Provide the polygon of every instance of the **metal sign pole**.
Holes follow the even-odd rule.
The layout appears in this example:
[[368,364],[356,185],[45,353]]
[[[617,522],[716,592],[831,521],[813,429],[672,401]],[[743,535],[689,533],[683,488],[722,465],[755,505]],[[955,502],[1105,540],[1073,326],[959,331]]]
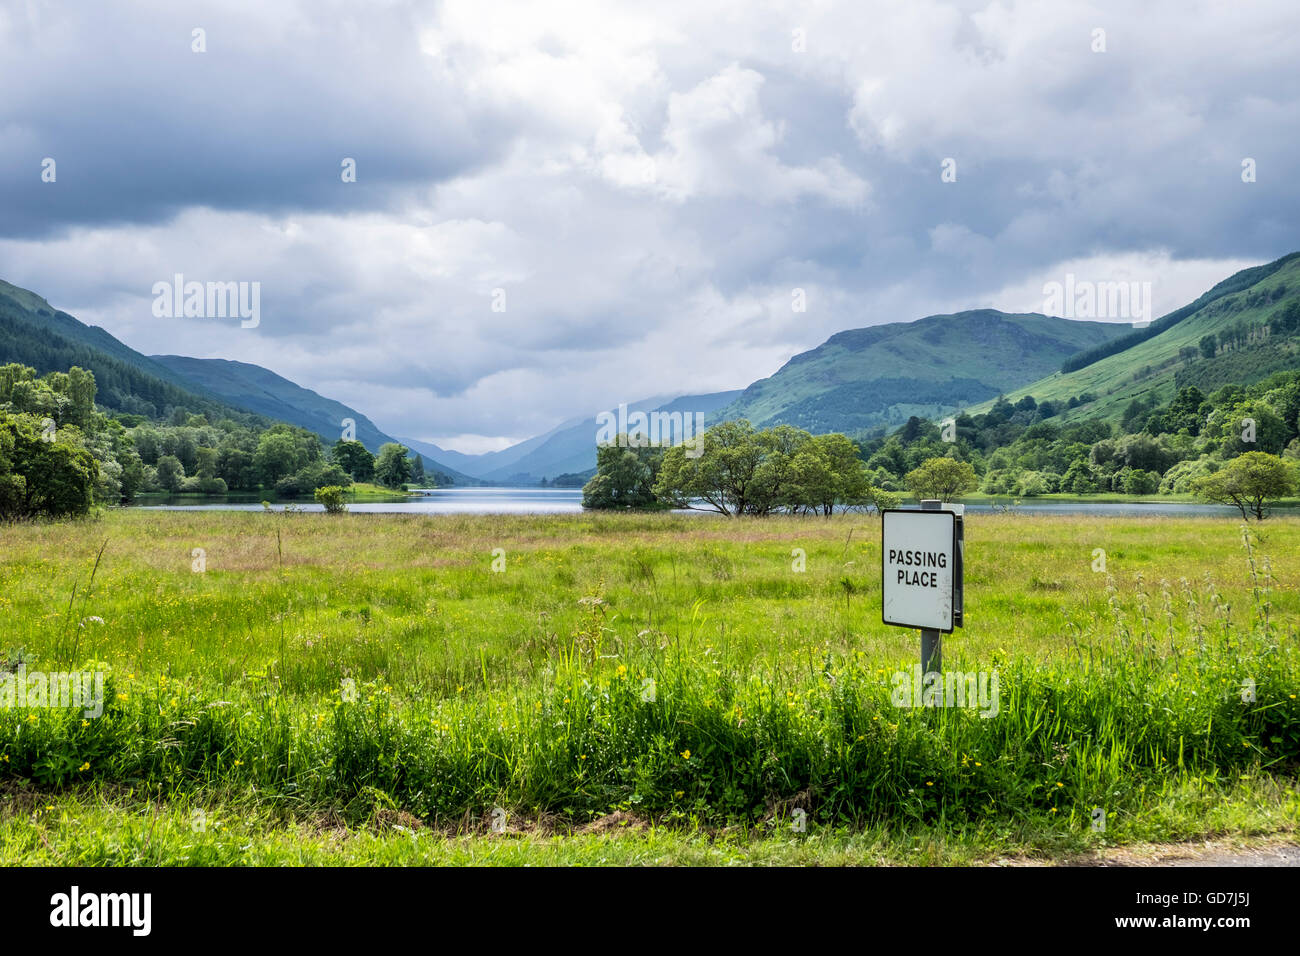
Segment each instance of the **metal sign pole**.
[[[922,628],[921,633],[921,667],[922,675],[935,671],[940,671],[942,667],[942,631]],[[925,499],[920,502],[922,511],[939,511],[942,507],[942,501],[937,499]]]

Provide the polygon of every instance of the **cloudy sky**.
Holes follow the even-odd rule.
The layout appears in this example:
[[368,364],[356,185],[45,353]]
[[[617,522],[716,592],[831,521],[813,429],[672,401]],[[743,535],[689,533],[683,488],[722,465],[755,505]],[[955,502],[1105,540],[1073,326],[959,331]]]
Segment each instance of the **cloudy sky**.
[[[1297,250],[1300,8],[1295,2],[869,2],[443,2],[292,0],[80,3],[0,0],[0,275],[143,351],[252,361],[367,413],[382,429],[473,453],[546,431],[560,420],[652,396],[743,387],[839,330],[977,307],[1041,312],[1047,281],[1152,281],[1155,316],[1185,303],[1234,270]],[[242,329],[238,320],[154,317],[152,287],[179,272],[189,279],[261,282],[261,324]],[[356,182],[343,182],[343,160],[355,160]],[[54,182],[42,181],[44,159],[54,159]]]

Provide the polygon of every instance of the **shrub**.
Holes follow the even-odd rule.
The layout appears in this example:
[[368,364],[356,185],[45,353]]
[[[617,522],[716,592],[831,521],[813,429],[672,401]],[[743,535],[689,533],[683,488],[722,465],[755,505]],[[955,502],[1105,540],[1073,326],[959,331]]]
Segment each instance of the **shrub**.
[[326,512],[332,514],[338,514],[346,512],[347,508],[344,502],[344,489],[336,485],[318,487],[314,493],[315,500],[324,506]]

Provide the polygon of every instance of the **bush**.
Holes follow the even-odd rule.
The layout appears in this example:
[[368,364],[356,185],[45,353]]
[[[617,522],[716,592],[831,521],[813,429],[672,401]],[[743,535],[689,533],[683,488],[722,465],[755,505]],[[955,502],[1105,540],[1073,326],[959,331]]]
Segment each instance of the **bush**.
[[346,512],[347,508],[344,502],[344,489],[336,485],[318,487],[314,493],[315,500],[324,506],[326,512],[332,514],[338,514]]

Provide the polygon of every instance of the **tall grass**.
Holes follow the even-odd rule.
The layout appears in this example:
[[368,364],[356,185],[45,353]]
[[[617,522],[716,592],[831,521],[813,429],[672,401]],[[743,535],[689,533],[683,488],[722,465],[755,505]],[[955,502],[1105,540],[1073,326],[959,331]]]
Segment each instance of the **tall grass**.
[[[894,671],[912,665],[914,635],[888,633],[879,623],[873,533],[849,535],[853,523],[683,524],[655,517],[556,523],[490,520],[431,523],[351,551],[339,546],[356,528],[314,515],[284,519],[255,540],[184,517],[165,539],[179,545],[206,540],[211,570],[200,576],[114,543],[142,536],[132,517],[120,520],[95,562],[100,582],[72,616],[36,612],[31,575],[76,577],[78,525],[5,532],[18,546],[3,568],[28,667],[53,666],[84,647],[106,659],[79,664],[109,671],[105,716],[0,709],[0,775],[46,788],[117,785],[170,799],[247,799],[288,812],[331,810],[356,821],[388,807],[442,827],[484,827],[493,808],[580,822],[620,808],[656,819],[777,825],[797,807],[821,824],[860,828],[902,823],[952,826],[1033,818],[1079,828],[1099,806],[1118,827],[1168,789],[1265,773],[1294,778],[1300,747],[1300,679],[1293,601],[1255,540],[1221,521],[1148,526],[1164,540],[1110,530],[1112,575],[1092,575],[1083,523],[997,518],[971,534],[968,614],[1008,604],[1023,625],[1019,633],[954,634],[945,654],[950,669],[998,671],[1001,700],[996,718],[961,709],[899,709],[889,701]],[[1239,572],[1147,580],[1190,541],[1212,541],[1210,556],[1233,556]],[[92,643],[67,644],[71,618],[101,608],[106,621]],[[1031,565],[1028,592],[977,558],[980,542],[1009,566]],[[784,564],[791,540],[806,543],[816,574],[791,574]],[[506,574],[486,570],[489,543],[510,541]],[[1126,563],[1142,548],[1155,556],[1145,570]],[[56,562],[32,553],[50,545]]]

